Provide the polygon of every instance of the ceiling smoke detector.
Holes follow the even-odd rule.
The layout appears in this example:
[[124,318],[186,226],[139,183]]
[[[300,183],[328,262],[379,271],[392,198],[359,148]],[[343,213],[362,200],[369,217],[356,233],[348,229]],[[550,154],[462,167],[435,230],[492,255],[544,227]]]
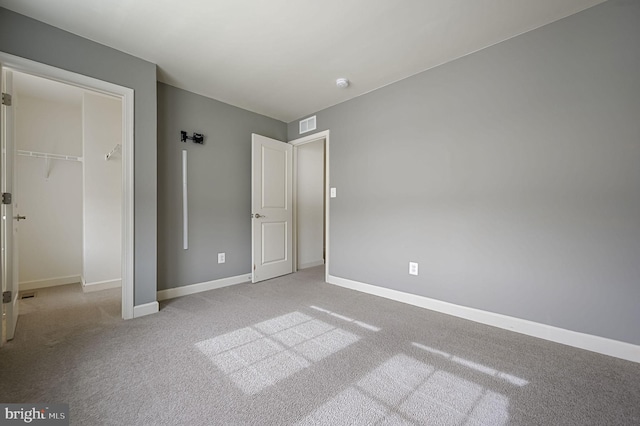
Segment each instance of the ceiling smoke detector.
[[338,78],[336,81],[336,86],[339,88],[343,89],[348,87],[350,83],[348,79],[346,78]]

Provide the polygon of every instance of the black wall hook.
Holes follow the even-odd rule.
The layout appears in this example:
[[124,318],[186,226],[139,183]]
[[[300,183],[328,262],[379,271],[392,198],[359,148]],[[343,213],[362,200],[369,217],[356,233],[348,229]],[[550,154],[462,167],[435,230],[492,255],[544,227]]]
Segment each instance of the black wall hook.
[[200,133],[193,133],[193,136],[187,136],[187,132],[185,131],[181,131],[181,142],[186,142],[187,140],[191,140],[195,143],[202,144],[204,144],[204,135]]

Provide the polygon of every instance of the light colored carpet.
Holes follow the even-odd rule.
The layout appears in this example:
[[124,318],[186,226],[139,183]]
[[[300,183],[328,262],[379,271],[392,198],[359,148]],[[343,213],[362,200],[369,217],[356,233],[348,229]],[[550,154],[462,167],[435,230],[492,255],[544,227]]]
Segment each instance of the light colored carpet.
[[162,302],[159,314],[128,321],[121,321],[119,290],[83,294],[78,284],[39,291],[37,298],[22,301],[16,339],[0,350],[0,402],[69,402],[72,425],[349,425],[353,424],[398,425],[640,425],[640,364],[633,363],[486,326],[326,284],[321,266],[255,285],[243,284]]

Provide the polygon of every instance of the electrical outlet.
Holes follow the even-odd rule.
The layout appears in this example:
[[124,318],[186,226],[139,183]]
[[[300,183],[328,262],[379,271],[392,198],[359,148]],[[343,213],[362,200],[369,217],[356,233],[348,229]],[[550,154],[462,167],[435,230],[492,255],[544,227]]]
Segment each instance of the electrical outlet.
[[218,262],[219,264],[224,263],[225,263],[225,253],[218,253]]
[[416,262],[409,262],[409,274],[412,275],[418,275],[418,263]]

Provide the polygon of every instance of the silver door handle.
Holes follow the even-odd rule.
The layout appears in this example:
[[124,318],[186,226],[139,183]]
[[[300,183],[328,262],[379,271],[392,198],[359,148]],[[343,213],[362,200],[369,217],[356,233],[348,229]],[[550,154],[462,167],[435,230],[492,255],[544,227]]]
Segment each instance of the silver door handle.
[[17,221],[24,220],[26,220],[26,216],[24,216],[18,215],[14,217]]
[[266,216],[258,214],[259,213],[257,213],[252,216],[255,218],[265,218]]

